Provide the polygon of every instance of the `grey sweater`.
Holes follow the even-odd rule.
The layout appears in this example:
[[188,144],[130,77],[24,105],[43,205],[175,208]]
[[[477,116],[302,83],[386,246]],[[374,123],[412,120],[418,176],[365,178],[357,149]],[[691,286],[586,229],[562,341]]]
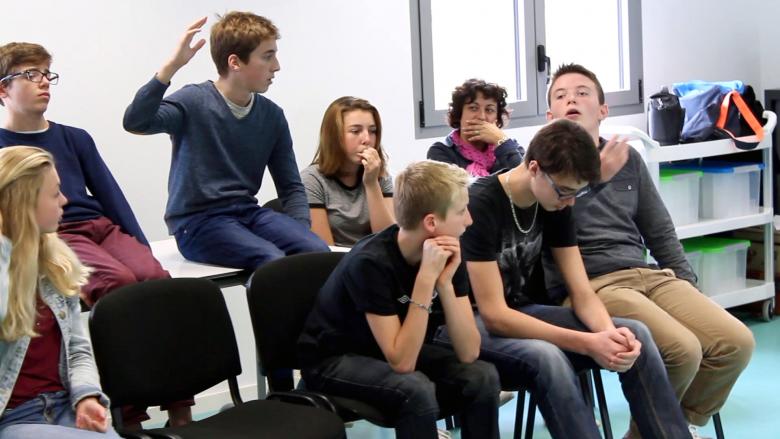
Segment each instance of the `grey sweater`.
[[[644,253],[646,247],[661,267],[672,269],[678,278],[684,279],[695,285],[696,277],[686,259],[670,216],[659,194],[639,153],[630,147],[629,159],[622,169],[609,181],[598,185],[588,194],[577,200],[573,208],[579,246],[589,278],[628,268],[648,267]],[[559,290],[563,282],[548,253],[545,258],[545,273],[548,289]]]

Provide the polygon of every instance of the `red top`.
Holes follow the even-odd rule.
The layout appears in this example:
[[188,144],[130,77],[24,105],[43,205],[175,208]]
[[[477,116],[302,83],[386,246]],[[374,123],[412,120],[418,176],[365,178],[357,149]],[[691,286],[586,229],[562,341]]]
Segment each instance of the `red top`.
[[11,396],[6,408],[14,408],[42,393],[47,393],[65,390],[59,374],[59,363],[62,339],[62,335],[53,312],[39,297],[37,301],[37,317],[35,327],[35,332],[40,335],[32,338]]

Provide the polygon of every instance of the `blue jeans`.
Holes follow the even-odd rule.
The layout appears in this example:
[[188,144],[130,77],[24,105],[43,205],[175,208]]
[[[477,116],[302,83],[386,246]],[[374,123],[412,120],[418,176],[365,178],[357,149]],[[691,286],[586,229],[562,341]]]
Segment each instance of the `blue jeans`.
[[76,428],[75,423],[75,413],[70,405],[70,398],[66,391],[51,393],[44,393],[12,409],[6,409],[0,417],[0,439],[120,439],[119,435],[110,426],[106,433],[99,433]]
[[396,373],[386,361],[355,354],[348,354],[327,359],[315,367],[303,369],[302,373],[308,390],[319,391],[331,395],[345,397],[362,401],[376,408],[382,413],[395,420],[396,438],[401,439],[437,439],[436,421],[442,411],[449,413],[461,413],[461,438],[499,439],[498,419],[499,387],[498,374],[491,364],[480,361],[468,364],[460,362],[450,348],[424,344],[419,355],[415,372],[404,374]]
[[179,250],[185,258],[193,261],[237,268],[252,270],[267,262],[289,255],[310,252],[329,252],[328,245],[303,224],[286,215],[255,205],[219,207],[192,216],[186,224],[174,234]]
[[[491,334],[487,331],[481,318],[477,316],[477,324],[482,337],[480,359],[494,363],[499,373],[502,388],[512,390],[528,390],[533,393],[553,438],[601,438],[591,410],[585,403],[577,377],[577,372],[590,368],[599,369],[597,363],[588,356],[562,350],[556,346],[543,340],[507,338]],[[632,415],[643,438],[670,438],[690,438],[686,422],[669,381],[659,353],[646,326],[640,322],[628,319],[613,318],[616,327],[628,327],[642,344],[642,352],[631,369],[618,375]],[[557,326],[579,331],[589,331],[570,308],[541,305],[529,305],[519,308],[521,312]],[[436,335],[436,342],[450,344],[446,328],[442,325]]]

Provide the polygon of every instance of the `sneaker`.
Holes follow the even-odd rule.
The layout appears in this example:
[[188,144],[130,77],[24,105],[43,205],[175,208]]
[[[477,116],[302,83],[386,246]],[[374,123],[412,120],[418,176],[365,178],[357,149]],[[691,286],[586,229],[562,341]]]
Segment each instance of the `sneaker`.
[[691,435],[692,439],[712,439],[711,437],[705,436],[700,435],[697,427],[691,424],[689,424],[688,428]]
[[499,406],[502,406],[506,403],[513,399],[515,395],[515,392],[501,391],[499,397]]
[[438,439],[452,439],[452,436],[450,432],[446,430],[442,429],[437,429],[438,433]]

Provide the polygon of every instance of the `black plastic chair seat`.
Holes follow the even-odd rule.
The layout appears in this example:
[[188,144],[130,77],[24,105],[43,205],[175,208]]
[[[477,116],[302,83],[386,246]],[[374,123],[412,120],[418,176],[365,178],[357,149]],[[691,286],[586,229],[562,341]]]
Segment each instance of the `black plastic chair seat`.
[[344,427],[339,418],[324,410],[274,401],[256,400],[249,401],[208,418],[184,426],[145,430],[144,433],[154,436],[200,439],[237,439],[265,437],[272,438],[285,438],[314,439],[326,437],[339,438],[343,435]]

